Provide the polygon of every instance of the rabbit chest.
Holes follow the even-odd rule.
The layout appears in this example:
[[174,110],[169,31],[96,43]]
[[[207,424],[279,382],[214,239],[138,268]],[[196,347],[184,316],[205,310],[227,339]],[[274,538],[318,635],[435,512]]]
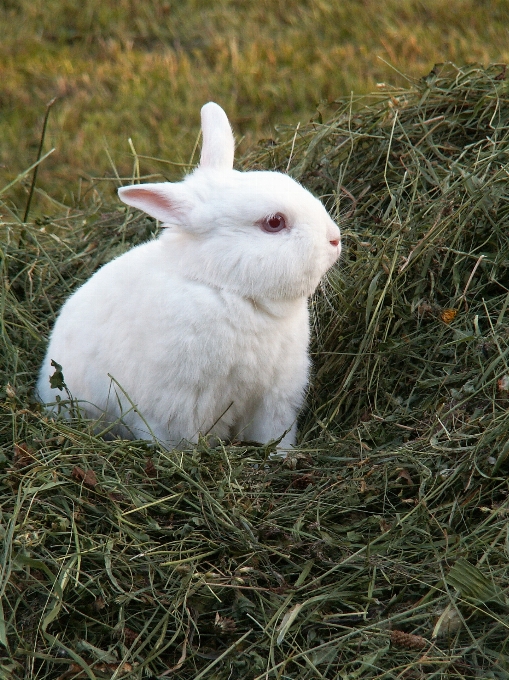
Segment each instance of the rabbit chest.
[[307,306],[305,301],[291,304],[262,303],[228,292],[193,283],[189,287],[184,283],[184,296],[189,305],[179,309],[179,325],[186,329],[185,335],[168,348],[169,369],[172,373],[176,365],[180,368],[168,381],[176,384],[182,379],[182,392],[189,388],[198,419],[204,423],[213,418],[213,423],[222,416],[223,425],[231,426],[254,408],[269,390],[290,391],[294,381],[301,382],[307,380],[308,364],[307,350],[309,330]]
[[307,306],[303,300],[297,303],[278,303],[248,299],[223,291],[214,291],[211,296],[217,296],[216,302],[208,305],[209,316],[202,330],[200,344],[202,353],[207,365],[203,366],[204,378],[224,380],[224,387],[230,390],[238,388],[239,394],[251,399],[256,393],[277,381],[290,370],[291,365],[306,362],[308,338],[308,319]]
[[189,335],[182,361],[187,363],[187,385],[192,391],[190,398],[194,405],[197,423],[201,432],[211,431],[222,438],[235,435],[245,430],[262,404],[273,399],[276,408],[291,401],[295,410],[301,404],[303,388],[307,382],[309,362],[307,350],[309,331],[307,304],[305,300],[281,303],[254,301],[223,290],[207,289],[196,288],[192,312],[185,322],[189,329]]

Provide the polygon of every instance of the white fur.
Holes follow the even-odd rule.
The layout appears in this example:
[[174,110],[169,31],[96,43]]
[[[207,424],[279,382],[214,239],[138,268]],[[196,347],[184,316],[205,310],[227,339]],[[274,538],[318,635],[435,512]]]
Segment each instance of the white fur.
[[[58,390],[50,388],[51,359],[62,365],[66,385],[87,416],[115,424],[112,432],[125,436],[157,439],[166,446],[176,446],[184,440],[196,441],[199,433],[264,442],[283,436],[282,447],[295,444],[297,414],[303,400],[309,372],[308,342],[309,330],[307,299],[340,252],[340,232],[320,202],[290,177],[277,172],[239,172],[232,169],[234,140],[225,112],[212,102],[202,108],[203,145],[200,166],[181,182],[138,185],[119,189],[119,197],[127,204],[141,209],[167,225],[158,239],[138,246],[101,268],[66,301],[55,324],[37,386],[42,401],[54,405]],[[261,226],[263,218],[279,213],[285,216],[288,227],[277,233],[267,233]]]

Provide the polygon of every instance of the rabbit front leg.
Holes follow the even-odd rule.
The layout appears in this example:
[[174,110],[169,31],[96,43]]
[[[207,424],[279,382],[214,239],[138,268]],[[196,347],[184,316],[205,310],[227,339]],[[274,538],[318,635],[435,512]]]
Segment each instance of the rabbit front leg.
[[239,435],[242,440],[266,443],[282,438],[277,448],[283,452],[295,445],[297,432],[297,415],[302,402],[302,389],[298,395],[294,395],[292,399],[283,399],[279,391],[266,393],[262,398],[247,424],[240,428]]
[[310,358],[308,353],[309,333],[308,311],[306,299],[295,302],[291,314],[281,321],[281,326],[266,334],[270,339],[271,345],[265,349],[263,356],[271,358],[271,362],[261,372],[263,376],[263,385],[253,401],[250,413],[246,413],[243,419],[243,428],[238,430],[241,440],[265,443],[279,439],[278,452],[284,454],[296,444],[297,432],[297,418],[304,401],[310,370]]

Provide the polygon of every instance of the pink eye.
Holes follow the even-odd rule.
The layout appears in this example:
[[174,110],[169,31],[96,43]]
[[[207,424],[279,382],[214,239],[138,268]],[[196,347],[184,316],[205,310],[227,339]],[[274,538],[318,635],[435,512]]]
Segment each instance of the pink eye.
[[262,229],[268,233],[275,233],[280,231],[286,228],[286,222],[284,216],[279,213],[274,214],[276,215],[271,215],[264,218],[261,222]]

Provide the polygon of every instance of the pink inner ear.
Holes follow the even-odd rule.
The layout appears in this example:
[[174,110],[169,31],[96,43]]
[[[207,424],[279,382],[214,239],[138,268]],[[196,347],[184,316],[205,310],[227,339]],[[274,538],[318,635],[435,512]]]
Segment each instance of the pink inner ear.
[[140,188],[141,189],[131,189],[125,194],[128,198],[135,201],[139,200],[143,202],[147,202],[156,208],[166,211],[173,211],[173,206],[170,200],[165,196],[157,192]]

